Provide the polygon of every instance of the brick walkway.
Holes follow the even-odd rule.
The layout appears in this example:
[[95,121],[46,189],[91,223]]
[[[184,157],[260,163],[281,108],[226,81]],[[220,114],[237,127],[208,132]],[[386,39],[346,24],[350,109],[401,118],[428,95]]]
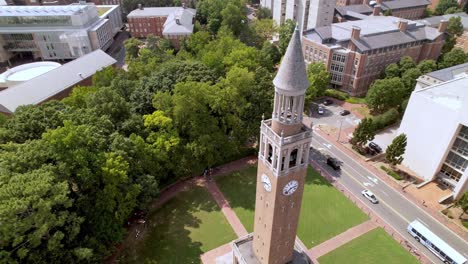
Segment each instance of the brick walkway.
[[311,255],[318,259],[319,258],[354,239],[372,230],[378,226],[374,221],[368,219],[368,221],[349,229],[346,231],[318,245],[308,250],[309,255]]
[[249,234],[239,219],[236,214],[230,206],[229,203],[219,189],[215,182],[212,180],[210,181],[205,181],[205,185],[208,190],[218,205],[221,209],[226,218],[238,237],[241,237]]

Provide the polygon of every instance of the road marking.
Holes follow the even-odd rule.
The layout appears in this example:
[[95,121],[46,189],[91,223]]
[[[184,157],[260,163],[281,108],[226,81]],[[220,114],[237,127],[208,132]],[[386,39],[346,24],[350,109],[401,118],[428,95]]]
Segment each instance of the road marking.
[[371,186],[369,187],[371,187],[375,186],[371,183],[367,182],[363,182],[363,185],[367,187]]
[[429,225],[420,219],[418,218],[416,218],[416,219],[427,227],[429,227]]
[[331,149],[332,145],[331,144],[323,143],[322,144],[329,149]]
[[[408,201],[411,204],[415,207],[421,212],[427,216],[440,225],[441,228],[449,231],[453,235],[459,239],[463,244],[467,244],[467,242],[457,234],[449,228],[448,228],[441,223],[431,215],[422,209],[413,202],[403,195],[402,195],[395,190],[384,181],[382,182],[390,189],[401,197]],[[362,165],[347,154],[340,149],[338,148],[334,148],[336,149],[343,155],[349,158],[350,159],[360,167],[371,174],[372,174],[369,170]],[[328,141],[319,134],[317,133],[312,133],[316,136],[317,136],[323,140],[323,141],[328,142]],[[321,142],[320,142],[314,137],[313,136],[313,140],[317,141],[320,145]]]
[[367,177],[368,179],[372,181],[376,184],[378,184],[378,179],[374,177],[368,176]]

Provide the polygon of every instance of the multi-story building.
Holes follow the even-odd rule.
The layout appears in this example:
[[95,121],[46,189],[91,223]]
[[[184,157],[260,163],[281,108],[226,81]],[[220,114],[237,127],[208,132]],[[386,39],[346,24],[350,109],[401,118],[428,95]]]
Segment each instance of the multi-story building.
[[422,24],[389,16],[370,16],[365,19],[333,24],[329,26],[308,30],[303,33],[303,50],[306,63],[323,62],[330,73],[332,86],[342,90],[354,96],[364,96],[367,92],[369,86],[384,70],[388,64],[397,62],[404,56],[410,56],[416,62],[426,59],[437,59],[444,43],[447,21],[442,21],[438,29],[428,27]]
[[418,78],[416,83],[415,90],[419,90],[436,84],[440,84],[454,79],[466,75],[468,72],[468,62],[463,64],[457,65],[452,67],[432,72],[423,75]]
[[[18,55],[22,56],[27,55],[31,56],[36,59],[41,58],[45,60],[65,60],[77,58],[98,49],[106,50],[110,46],[113,41],[113,37],[116,32],[117,22],[112,19],[103,18],[99,16],[97,7],[93,5],[70,5],[68,6],[8,6],[0,7],[0,62],[4,63],[12,57]],[[113,11],[120,13],[118,6],[113,6],[106,12],[109,17]],[[111,16],[118,16],[118,13]]]
[[192,34],[195,20],[196,10],[191,8],[181,7],[157,7],[145,8],[140,5],[139,8],[131,12],[128,16],[129,31],[133,37],[140,38],[145,38],[150,34],[168,39],[171,41],[172,45],[176,48],[180,48],[180,42]]
[[[468,117],[467,113],[468,109],[468,75],[464,73],[453,75],[457,67],[441,70],[427,75],[434,75],[438,79],[442,76],[453,76],[452,80],[431,85],[414,91],[411,96],[398,132],[407,134],[407,145],[403,162],[405,166],[427,181],[437,180],[453,190],[453,198],[457,199],[468,190]],[[468,65],[464,65],[465,71]]]
[[333,21],[335,2],[327,0],[261,0],[261,6],[271,9],[273,18],[278,25],[282,25],[286,20],[291,19],[297,23],[301,32],[307,29],[330,25]]
[[460,17],[464,30],[463,34],[461,36],[457,37],[455,47],[458,48],[462,49],[466,52],[468,52],[468,14],[464,13],[456,13],[454,14],[450,14],[446,15],[429,17],[424,19],[420,20],[417,21],[432,27],[437,27],[439,22],[442,20],[448,20],[453,17]]
[[352,5],[358,5],[363,4],[369,2],[366,0],[336,0],[336,6],[338,7]]
[[[378,11],[379,14],[382,13],[390,12],[392,16],[411,20],[424,18],[425,14],[425,11],[430,3],[430,0],[404,0],[382,1],[384,0],[368,1],[364,0],[364,2],[359,4],[347,5],[341,5],[337,10],[337,15],[342,17],[351,12],[353,12],[348,15],[353,15],[353,13],[363,15],[368,15],[374,11]],[[376,10],[371,9],[375,7],[379,8]],[[360,19],[358,15],[356,19]],[[343,21],[342,19],[338,19],[339,21]]]

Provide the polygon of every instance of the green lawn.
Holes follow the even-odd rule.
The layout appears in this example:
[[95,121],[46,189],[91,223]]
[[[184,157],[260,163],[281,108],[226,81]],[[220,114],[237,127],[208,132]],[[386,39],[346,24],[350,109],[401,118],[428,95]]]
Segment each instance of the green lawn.
[[418,263],[417,259],[403,248],[390,236],[381,228],[377,228],[353,240],[331,252],[319,258],[318,261],[322,264],[349,263],[356,263],[371,264],[375,263],[384,264],[403,263],[407,264]]
[[149,216],[148,226],[149,232],[145,240],[135,246],[136,250],[126,250],[126,258],[124,262],[137,263],[156,263],[160,264],[185,263],[200,263],[199,256],[203,253],[236,239],[236,235],[232,229],[217,205],[207,190],[201,187],[197,187],[189,191],[182,192],[159,209]]
[[[331,185],[311,168],[308,171],[298,231],[298,235],[307,247],[310,248],[343,232],[348,229],[369,219],[367,216],[342,194]],[[253,231],[253,227],[255,196],[255,184],[257,167],[250,167],[248,168],[216,179],[218,185],[243,224],[249,233]]]

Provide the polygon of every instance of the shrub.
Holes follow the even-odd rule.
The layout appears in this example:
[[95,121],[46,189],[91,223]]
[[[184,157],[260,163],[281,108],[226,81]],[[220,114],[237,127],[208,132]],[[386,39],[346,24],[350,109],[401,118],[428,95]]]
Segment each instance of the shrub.
[[380,130],[384,128],[397,122],[400,116],[399,117],[399,112],[394,108],[392,108],[384,113],[373,117],[373,124],[376,131]]
[[355,97],[350,97],[345,100],[345,101],[352,104],[366,104],[366,102],[365,98]]
[[390,169],[389,169],[386,167],[382,165],[380,168],[385,171],[388,175],[392,176],[394,179],[398,180],[402,180],[402,177],[397,173]]
[[340,100],[344,101],[349,98],[349,95],[347,93],[334,89],[327,89],[324,94],[326,96],[332,97],[337,99]]
[[468,221],[462,221],[462,225],[463,224],[465,228],[468,228]]

